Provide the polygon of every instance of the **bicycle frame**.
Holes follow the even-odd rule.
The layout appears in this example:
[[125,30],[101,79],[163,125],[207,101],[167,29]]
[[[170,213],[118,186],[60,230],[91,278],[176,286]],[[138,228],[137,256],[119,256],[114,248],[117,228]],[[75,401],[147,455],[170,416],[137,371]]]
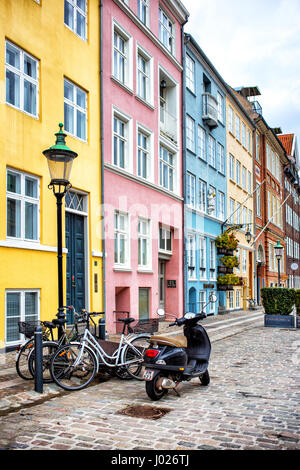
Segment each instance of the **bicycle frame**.
[[[74,362],[74,367],[81,361],[82,353],[85,347],[91,350],[94,354],[96,359],[97,365],[97,372],[99,371],[100,361],[109,367],[119,367],[128,365],[137,362],[137,359],[125,362],[124,359],[124,353],[125,345],[129,345],[134,351],[139,352],[131,343],[126,336],[122,333],[117,351],[111,356],[107,354],[87,328],[80,343],[76,343],[72,342],[71,344],[81,344],[82,346],[79,354]],[[113,360],[115,363],[108,362],[104,359]],[[129,339],[133,339],[133,335],[128,335]],[[121,360],[121,362],[118,361]]]

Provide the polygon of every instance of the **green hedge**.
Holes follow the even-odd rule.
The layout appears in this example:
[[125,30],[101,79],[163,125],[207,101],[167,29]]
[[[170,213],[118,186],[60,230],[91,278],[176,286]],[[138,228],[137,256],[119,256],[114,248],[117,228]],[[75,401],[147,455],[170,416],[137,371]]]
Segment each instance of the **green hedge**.
[[295,303],[296,297],[296,293],[294,289],[282,288],[261,288],[261,295],[263,306],[265,310],[265,314],[281,315],[289,315],[292,311]]
[[298,316],[299,314],[300,316],[300,289],[296,289],[295,292],[295,304]]

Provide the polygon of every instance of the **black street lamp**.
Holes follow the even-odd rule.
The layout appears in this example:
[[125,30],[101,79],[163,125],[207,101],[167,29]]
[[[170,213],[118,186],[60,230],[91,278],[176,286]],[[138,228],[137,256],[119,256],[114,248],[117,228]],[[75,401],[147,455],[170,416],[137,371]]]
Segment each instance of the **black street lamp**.
[[246,238],[248,244],[250,244],[251,240],[252,240],[252,236],[249,225],[248,226],[247,230],[245,234]]
[[275,254],[276,257],[278,261],[278,287],[280,287],[280,261],[282,257],[283,251],[284,246],[280,245],[279,238],[277,241],[277,245],[274,246]]
[[[63,265],[62,242],[62,201],[67,191],[71,186],[69,179],[73,161],[77,156],[78,154],[65,145],[65,140],[66,134],[62,131],[63,125],[61,122],[59,125],[60,130],[56,134],[56,143],[48,149],[43,151],[43,153],[47,159],[51,181],[47,188],[52,189],[57,201],[57,241],[58,275],[58,311],[57,316],[59,320],[65,320],[63,296]],[[62,331],[61,327],[59,327],[59,338],[61,337]]]

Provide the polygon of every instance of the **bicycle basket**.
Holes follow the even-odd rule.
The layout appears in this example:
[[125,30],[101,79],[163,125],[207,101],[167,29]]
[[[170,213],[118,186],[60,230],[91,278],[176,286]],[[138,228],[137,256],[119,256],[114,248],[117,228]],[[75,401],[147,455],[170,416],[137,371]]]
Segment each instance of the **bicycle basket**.
[[35,330],[37,326],[40,326],[40,321],[24,322],[19,321],[18,323],[19,327],[19,333],[24,334],[25,337],[28,338],[32,338],[34,335]]
[[133,327],[134,334],[135,333],[153,333],[158,331],[159,321],[158,317],[157,318],[151,319],[139,320]]

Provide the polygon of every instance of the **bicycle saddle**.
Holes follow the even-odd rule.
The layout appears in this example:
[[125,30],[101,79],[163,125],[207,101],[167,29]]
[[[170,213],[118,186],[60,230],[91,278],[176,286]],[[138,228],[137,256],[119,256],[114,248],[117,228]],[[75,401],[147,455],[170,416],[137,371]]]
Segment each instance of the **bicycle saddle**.
[[135,321],[137,321],[133,318],[127,318],[125,319],[120,319],[117,321],[123,322],[127,324],[131,323]]
[[53,319],[52,322],[53,325],[64,325],[66,322],[66,320],[64,319]]

